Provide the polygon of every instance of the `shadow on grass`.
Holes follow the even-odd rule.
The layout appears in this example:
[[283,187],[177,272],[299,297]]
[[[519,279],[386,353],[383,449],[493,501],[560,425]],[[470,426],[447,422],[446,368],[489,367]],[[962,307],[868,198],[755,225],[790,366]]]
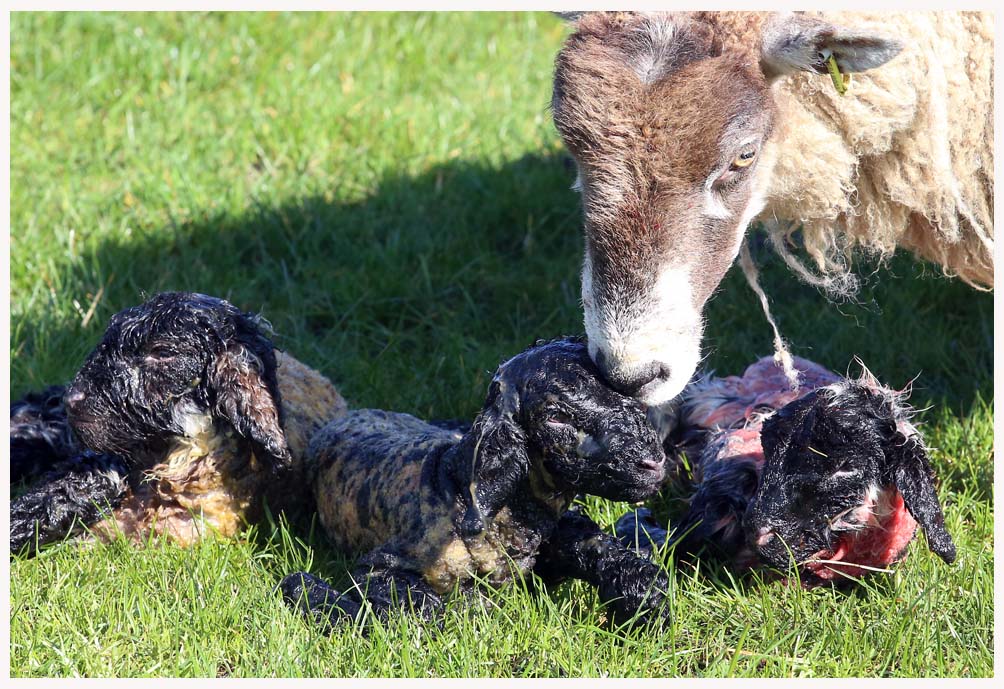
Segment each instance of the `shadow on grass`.
[[12,326],[12,394],[70,377],[100,337],[111,314],[161,290],[193,290],[224,297],[242,308],[260,312],[274,324],[276,344],[331,376],[353,403],[430,412],[440,397],[446,404],[438,416],[464,416],[483,400],[483,372],[538,337],[581,331],[578,301],[578,269],[581,253],[577,201],[568,190],[570,174],[562,157],[530,155],[500,167],[463,161],[437,166],[417,177],[389,177],[356,200],[340,201],[338,196],[360,196],[344,190],[256,207],[238,218],[196,210],[190,219],[155,228],[138,227],[92,243],[54,279],[56,292],[75,295],[83,312],[89,309],[94,295],[103,288],[85,327],[79,313],[54,313],[42,306],[28,316],[14,315]]
[[[403,369],[425,373],[439,355],[492,350],[477,366],[494,366],[496,361],[536,338],[582,331],[578,279],[581,257],[578,200],[568,189],[572,174],[566,157],[559,155],[528,155],[500,166],[461,161],[435,166],[419,176],[390,176],[362,195],[341,191],[259,206],[237,217],[202,210],[158,228],[137,227],[93,242],[56,278],[55,290],[76,296],[83,312],[90,308],[92,296],[103,287],[86,326],[41,308],[12,318],[12,393],[68,378],[100,336],[111,314],[161,290],[194,290],[225,297],[241,307],[262,312],[275,326],[277,344],[324,370],[357,401],[391,406],[423,397],[400,384],[447,385],[457,379],[448,365],[437,370],[435,379],[400,380],[395,374]],[[957,414],[967,414],[977,397],[992,399],[992,297],[937,275],[935,269],[902,256],[867,280],[856,304],[831,304],[818,291],[797,281],[771,253],[762,251],[764,284],[783,333],[796,353],[843,372],[857,355],[884,381],[896,387],[919,375],[913,391],[917,402],[947,404]],[[735,373],[771,349],[769,329],[750,290],[733,269],[707,308],[706,364],[723,375]],[[40,360],[65,373],[55,380],[32,376]],[[377,397],[368,390],[374,384],[393,394]]]
[[[110,237],[94,239],[54,277],[54,290],[78,296],[78,312],[37,307],[30,314],[12,313],[12,394],[70,378],[100,336],[111,314],[161,290],[193,290],[225,297],[243,309],[262,312],[274,325],[277,345],[330,376],[353,406],[389,408],[429,418],[471,418],[480,406],[489,377],[497,363],[539,338],[582,332],[578,277],[582,249],[578,200],[568,189],[574,174],[563,154],[530,155],[501,165],[462,161],[440,164],[417,176],[389,176],[369,190],[332,189],[329,193],[260,204],[239,217],[200,209],[160,227],[134,227]],[[992,400],[992,297],[936,275],[935,270],[901,256],[867,282],[857,304],[832,305],[814,289],[798,282],[776,258],[763,252],[763,281],[780,325],[795,352],[842,372],[857,354],[880,379],[897,388],[920,374],[913,391],[916,406],[945,405],[959,417]],[[722,374],[737,373],[770,349],[770,333],[755,298],[734,269],[707,310],[707,365]],[[980,492],[989,497],[992,473],[988,467],[977,476]]]

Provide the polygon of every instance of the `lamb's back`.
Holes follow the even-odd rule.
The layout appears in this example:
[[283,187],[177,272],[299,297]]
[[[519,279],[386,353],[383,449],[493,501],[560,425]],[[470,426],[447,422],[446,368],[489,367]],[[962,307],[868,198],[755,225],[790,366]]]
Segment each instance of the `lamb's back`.
[[460,440],[460,434],[436,427],[407,414],[375,410],[355,410],[329,423],[312,438],[307,451],[307,462],[314,472],[313,486],[320,520],[332,542],[343,550],[357,552],[370,550],[398,537],[420,536],[431,511],[447,510],[450,501],[435,493],[437,459]]

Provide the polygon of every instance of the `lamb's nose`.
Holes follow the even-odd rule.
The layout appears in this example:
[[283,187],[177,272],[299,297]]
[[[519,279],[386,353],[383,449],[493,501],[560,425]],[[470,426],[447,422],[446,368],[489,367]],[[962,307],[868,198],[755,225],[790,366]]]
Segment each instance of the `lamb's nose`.
[[776,536],[773,530],[767,527],[762,527],[756,532],[754,541],[756,546],[762,547],[768,544]]
[[71,388],[64,396],[64,402],[66,406],[71,408],[79,404],[84,400],[85,396],[83,392],[77,389]]

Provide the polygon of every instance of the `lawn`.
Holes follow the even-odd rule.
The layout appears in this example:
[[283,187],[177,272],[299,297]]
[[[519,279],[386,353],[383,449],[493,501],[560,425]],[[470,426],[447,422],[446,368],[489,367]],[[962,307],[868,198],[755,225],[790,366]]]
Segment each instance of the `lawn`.
[[[393,409],[431,418],[473,417],[495,365],[539,338],[582,332],[578,275],[582,246],[572,171],[547,112],[553,58],[567,29],[547,14],[15,14],[11,18],[11,396],[69,379],[98,340],[110,315],[160,290],[183,289],[219,295],[272,321],[278,345],[330,376],[353,406]],[[959,558],[947,567],[918,539],[895,574],[872,577],[850,592],[786,587],[705,565],[673,569],[672,622],[661,629],[610,630],[593,589],[575,582],[547,591],[532,580],[489,594],[492,606],[451,605],[442,629],[396,618],[365,636],[349,627],[322,638],[287,610],[273,588],[283,574],[302,568],[343,583],[352,559],[327,547],[322,535],[269,524],[233,541],[210,540],[188,551],[166,544],[89,546],[68,542],[10,564],[10,673],[14,676],[986,676],[993,672],[993,299],[904,256],[881,268],[862,263],[865,284],[857,303],[832,304],[761,249],[765,285],[792,351],[843,372],[857,354],[881,380],[899,388],[917,375],[914,392]],[[707,365],[722,374],[738,372],[771,348],[770,330],[739,272],[732,270],[708,308]],[[609,527],[627,506],[588,498],[588,512]],[[652,501],[662,516],[679,512],[678,494]]]

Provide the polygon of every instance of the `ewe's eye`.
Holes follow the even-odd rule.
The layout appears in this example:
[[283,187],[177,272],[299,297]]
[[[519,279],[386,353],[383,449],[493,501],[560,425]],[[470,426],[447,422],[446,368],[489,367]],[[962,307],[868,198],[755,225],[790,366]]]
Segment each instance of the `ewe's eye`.
[[758,152],[755,148],[751,148],[744,151],[734,159],[731,164],[731,168],[745,168],[750,166],[754,161]]
[[757,157],[757,149],[752,147],[741,153],[733,159],[729,166],[714,182],[714,187],[720,191],[727,191],[744,179],[746,173]]

